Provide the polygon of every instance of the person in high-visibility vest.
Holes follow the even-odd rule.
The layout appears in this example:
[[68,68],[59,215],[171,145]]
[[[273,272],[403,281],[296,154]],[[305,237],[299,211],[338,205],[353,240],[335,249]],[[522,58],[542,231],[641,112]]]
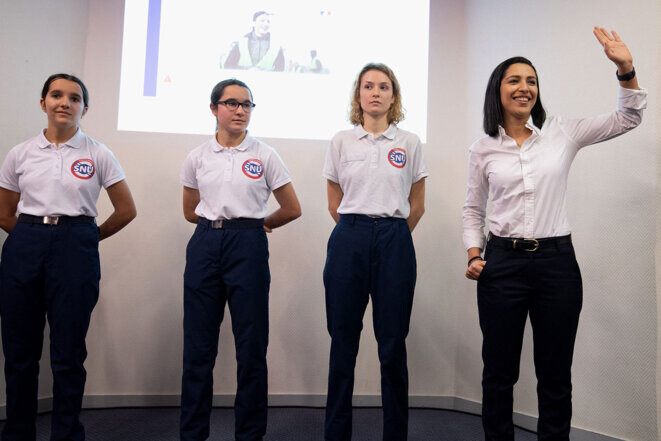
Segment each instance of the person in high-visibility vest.
[[313,49],[310,51],[311,61],[308,70],[313,73],[322,73],[323,71],[323,66],[321,62],[317,56],[317,50]]
[[284,53],[281,45],[274,42],[270,32],[270,16],[272,15],[265,11],[258,11],[253,16],[253,27],[251,31],[234,43],[223,65],[224,68],[245,69],[255,69],[277,71],[283,71],[285,64]]

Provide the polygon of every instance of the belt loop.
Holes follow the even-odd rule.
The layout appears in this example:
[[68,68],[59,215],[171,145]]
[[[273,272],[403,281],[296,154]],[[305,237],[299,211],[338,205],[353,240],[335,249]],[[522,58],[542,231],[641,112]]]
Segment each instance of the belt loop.
[[355,215],[351,215],[351,224],[352,226],[355,225],[356,219],[357,216]]

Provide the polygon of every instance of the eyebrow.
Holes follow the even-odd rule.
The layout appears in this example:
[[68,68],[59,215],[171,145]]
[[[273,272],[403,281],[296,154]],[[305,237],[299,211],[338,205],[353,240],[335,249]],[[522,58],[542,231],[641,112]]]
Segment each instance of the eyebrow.
[[[518,79],[522,77],[523,76],[519,75],[514,74],[506,77],[503,79],[509,79],[514,78]],[[537,79],[537,77],[533,75],[529,76],[524,77],[527,79]]]
[[[64,94],[65,93],[61,90],[57,89],[54,89],[49,91],[49,94],[56,93]],[[82,98],[81,95],[76,92],[74,92],[69,95],[80,98]]]

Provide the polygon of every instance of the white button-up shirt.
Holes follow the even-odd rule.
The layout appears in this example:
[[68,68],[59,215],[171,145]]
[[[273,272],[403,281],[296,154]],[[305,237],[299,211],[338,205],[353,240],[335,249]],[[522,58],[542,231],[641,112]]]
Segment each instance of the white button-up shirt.
[[126,178],[123,170],[110,150],[104,145],[87,136],[79,129],[73,137],[58,147],[46,139],[43,130],[39,135],[12,148],[5,159],[0,170],[0,187],[20,194],[17,212],[37,216],[59,215],[74,216],[82,215],[97,217],[96,205],[101,186],[106,188]]
[[531,136],[523,142],[520,149],[513,138],[509,137],[501,126],[497,136],[481,138],[470,147],[467,196],[463,211],[463,240],[465,248],[483,247],[485,236],[483,229],[485,222],[487,199],[491,198],[492,208],[488,218],[489,230],[497,236],[519,238],[541,238],[561,236],[570,234],[565,207],[567,179],[570,167],[576,154],[582,147],[610,139],[634,128],[641,122],[643,110],[646,106],[647,91],[619,88],[617,109],[611,113],[589,118],[571,119],[548,117],[541,129],[534,126],[531,118],[526,125],[532,132]]
[[221,146],[214,136],[191,152],[184,161],[181,172],[181,183],[187,187],[199,190],[200,201],[195,210],[196,215],[212,220],[243,218],[265,218],[267,211],[267,201],[272,191],[290,182],[291,178],[288,171],[280,157],[274,149],[250,135],[247,135],[239,146],[229,148]]
[[323,175],[326,179],[339,184],[343,192],[343,196],[337,212],[341,214],[361,214],[376,217],[389,217],[408,218],[410,211],[409,195],[412,184],[426,177],[429,173],[423,157],[421,143],[417,135],[391,125],[386,131],[376,137],[366,132],[362,126],[357,126],[352,129],[337,133],[333,138],[325,160]]

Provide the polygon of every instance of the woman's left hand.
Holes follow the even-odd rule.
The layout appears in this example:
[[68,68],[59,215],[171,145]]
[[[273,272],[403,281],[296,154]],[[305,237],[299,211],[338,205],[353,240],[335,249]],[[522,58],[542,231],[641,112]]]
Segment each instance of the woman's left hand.
[[606,56],[617,65],[619,74],[623,75],[629,72],[633,69],[633,58],[626,44],[621,40],[619,36],[614,30],[609,33],[606,29],[595,26],[593,32],[595,36],[604,49]]

